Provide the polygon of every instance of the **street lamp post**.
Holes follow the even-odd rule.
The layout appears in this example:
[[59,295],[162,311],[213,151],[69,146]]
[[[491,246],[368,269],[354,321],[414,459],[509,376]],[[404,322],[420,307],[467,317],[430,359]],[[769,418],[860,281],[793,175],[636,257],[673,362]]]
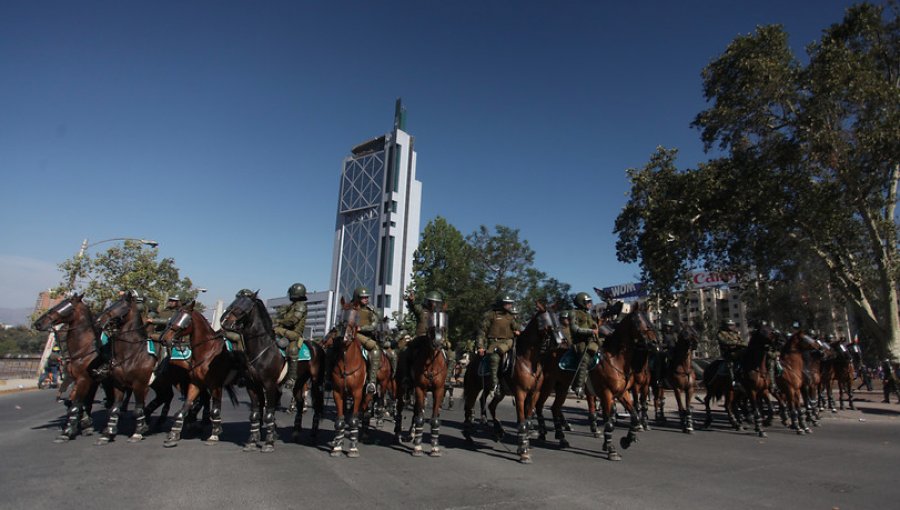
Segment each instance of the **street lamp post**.
[[88,244],[88,240],[86,237],[82,243],[79,251],[76,257],[76,265],[70,277],[68,287],[70,290],[74,290],[75,280],[78,272],[81,268],[81,262],[88,248],[101,244],[114,241],[136,241],[148,246],[153,247],[158,246],[158,242],[154,240],[142,239],[134,238],[120,237],[107,239]]

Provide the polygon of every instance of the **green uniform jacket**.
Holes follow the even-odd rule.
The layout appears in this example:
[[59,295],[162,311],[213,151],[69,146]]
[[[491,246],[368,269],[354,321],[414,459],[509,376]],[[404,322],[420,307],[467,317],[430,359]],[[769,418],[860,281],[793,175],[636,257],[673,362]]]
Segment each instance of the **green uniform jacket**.
[[489,339],[509,340],[514,338],[515,332],[519,330],[519,325],[514,314],[503,309],[498,310],[491,310],[484,315],[479,333],[477,344],[477,348],[486,348],[486,341]]
[[358,332],[368,339],[374,339],[377,330],[378,322],[378,317],[373,308],[369,306],[361,307],[358,308]]
[[304,301],[294,301],[288,306],[281,309],[275,321],[275,330],[276,334],[284,337],[293,342],[297,342],[302,340],[307,316],[307,303]]
[[724,357],[733,358],[740,349],[746,346],[739,333],[727,330],[720,330],[717,334],[716,338],[719,346],[720,354]]
[[407,307],[409,311],[416,319],[416,330],[414,336],[417,337],[425,336],[427,332],[428,319],[427,318],[428,311],[421,305],[416,303],[412,300],[407,300]]
[[149,315],[151,328],[149,328],[152,332],[159,333],[163,332],[172,318],[175,314],[176,310],[172,309],[165,309],[161,312],[160,312],[154,317],[151,311]]
[[594,329],[598,328],[597,322],[589,312],[579,309],[574,311],[570,324],[570,333],[572,341],[575,343],[589,342],[595,338]]

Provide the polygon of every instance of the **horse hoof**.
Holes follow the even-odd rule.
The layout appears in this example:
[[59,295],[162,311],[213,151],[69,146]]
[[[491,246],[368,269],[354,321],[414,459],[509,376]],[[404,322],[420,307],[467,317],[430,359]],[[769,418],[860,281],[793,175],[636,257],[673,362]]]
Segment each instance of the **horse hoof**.
[[346,454],[348,458],[356,458],[360,457],[359,450],[355,448],[351,448]]
[[522,464],[531,464],[532,460],[529,454],[524,454],[520,456],[519,462]]
[[559,443],[559,447],[562,449],[565,449],[570,447],[570,445],[569,441],[565,439],[561,439]]
[[271,453],[275,451],[274,445],[272,444],[267,443],[262,447],[260,451],[263,453]]
[[250,443],[250,444],[245,445],[242,450],[244,452],[256,452],[260,451],[260,446],[254,443]]
[[335,449],[330,452],[330,456],[335,458],[341,456],[343,452],[342,451],[340,448],[336,448],[338,449]]
[[94,444],[97,446],[102,446],[107,444],[111,442],[109,438],[105,436],[100,436]]
[[142,441],[144,438],[142,434],[136,433],[135,432],[128,440],[129,443],[136,443]]
[[213,446],[219,444],[219,440],[218,437],[211,437],[206,440],[204,444],[208,446]]
[[430,453],[429,452],[429,456],[434,458],[441,457],[442,455],[442,450],[438,448],[433,447]]
[[624,437],[620,439],[620,445],[623,449],[627,449],[630,448],[632,441],[627,438],[628,437]]
[[593,437],[596,438],[600,438],[602,434],[598,431],[594,432],[593,433]]
[[812,434],[812,430],[808,427],[804,428],[806,429],[803,429],[806,434]]
[[767,436],[766,432],[762,431],[757,431],[757,436],[760,438],[766,438]]
[[69,442],[71,439],[68,435],[64,434],[61,434],[55,438],[53,442],[58,444],[65,443]]
[[687,428],[683,429],[683,432],[687,434],[694,434],[694,429],[689,427],[690,428]]
[[171,438],[164,440],[163,446],[166,448],[170,448],[178,446],[178,444],[179,440]]
[[93,428],[89,427],[85,428],[83,426],[82,430],[82,434],[85,436],[92,436],[94,432]]
[[564,431],[569,432],[573,431],[572,430],[571,424],[565,423],[563,427]]
[[423,454],[423,452],[421,448],[419,447],[416,448],[415,447],[411,453],[413,457],[421,457]]
[[612,451],[608,453],[608,460],[613,461],[621,461],[622,459],[621,455],[617,452],[616,451]]

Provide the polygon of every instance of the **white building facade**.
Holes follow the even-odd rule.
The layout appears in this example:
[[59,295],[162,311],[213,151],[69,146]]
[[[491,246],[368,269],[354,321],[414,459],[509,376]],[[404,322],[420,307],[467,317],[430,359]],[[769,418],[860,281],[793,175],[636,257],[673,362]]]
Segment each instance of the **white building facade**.
[[414,149],[414,138],[405,131],[405,112],[398,98],[393,131],[354,147],[344,162],[341,174],[335,230],[331,287],[333,292],[332,319],[336,319],[341,297],[349,302],[356,287],[366,287],[371,292],[370,304],[386,316],[403,309],[402,297],[411,280],[413,256],[419,241],[422,183],[416,179],[416,153]]

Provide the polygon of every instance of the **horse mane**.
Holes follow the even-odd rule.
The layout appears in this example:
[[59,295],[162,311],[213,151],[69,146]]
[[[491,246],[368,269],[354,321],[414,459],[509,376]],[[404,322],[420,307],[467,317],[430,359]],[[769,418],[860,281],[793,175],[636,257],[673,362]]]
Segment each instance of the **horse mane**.
[[267,331],[274,331],[272,320],[267,310],[265,303],[261,299],[257,298],[253,298],[255,306],[260,316],[260,319]]
[[543,312],[538,312],[533,315],[521,333],[516,341],[516,354],[518,355],[523,353],[525,348],[531,347],[533,341],[521,341],[526,339],[530,340],[532,337],[536,340],[540,340],[540,336],[537,331],[538,327],[537,324],[539,315]]

